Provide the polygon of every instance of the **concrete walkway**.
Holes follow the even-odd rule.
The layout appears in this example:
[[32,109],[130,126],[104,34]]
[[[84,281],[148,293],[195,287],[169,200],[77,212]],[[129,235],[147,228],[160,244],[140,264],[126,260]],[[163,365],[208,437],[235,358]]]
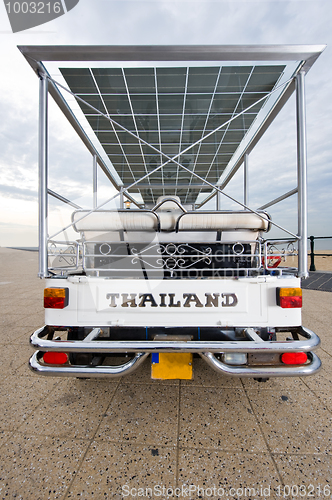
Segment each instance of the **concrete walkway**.
[[303,289],[314,290],[318,290],[323,291],[332,292],[332,272],[324,272],[316,271],[309,273],[309,278],[303,280],[302,285]]
[[217,374],[199,360],[194,358],[194,381],[151,381],[148,361],[137,373],[115,381],[40,378],[29,371],[27,364],[32,351],[28,344],[29,335],[43,324],[42,292],[44,283],[37,278],[37,253],[0,248],[0,343],[2,354],[0,385],[1,403],[0,426],[0,498],[31,500],[66,499],[179,498],[252,499],[311,498],[315,500],[331,498],[332,408],[332,294],[322,291],[304,290],[303,324],[316,332],[322,338],[321,357],[324,367],[318,375],[306,378],[272,379],[265,383],[229,378]]

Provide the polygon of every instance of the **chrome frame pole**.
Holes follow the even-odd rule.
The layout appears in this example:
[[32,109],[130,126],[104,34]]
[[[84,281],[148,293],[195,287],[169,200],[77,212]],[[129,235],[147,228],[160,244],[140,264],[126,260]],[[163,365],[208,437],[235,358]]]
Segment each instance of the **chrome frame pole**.
[[123,191],[124,191],[122,187],[121,186],[120,193],[120,209],[124,209],[124,196]]
[[244,205],[248,206],[249,204],[249,191],[248,176],[249,156],[247,152],[244,156]]
[[39,270],[38,277],[43,278],[49,276],[48,269],[48,251],[47,247],[48,243],[47,216],[48,178],[48,79],[43,75],[40,76],[39,95]]
[[97,206],[97,186],[98,182],[97,171],[97,157],[95,154],[93,157],[93,208],[96,208]]
[[[169,156],[165,153],[143,139],[114,120],[113,119],[82,99],[79,95],[75,94],[65,87],[51,78],[52,77],[47,77],[50,81],[72,95],[78,100],[82,102],[102,116],[109,120],[111,124],[115,125],[136,139],[141,143],[146,145],[167,159],[164,163],[144,175],[138,180],[126,187],[127,190],[131,189],[142,181],[161,169],[166,165],[171,162],[179,166],[193,176],[197,178],[205,184],[220,192],[224,196],[243,207],[245,209],[260,216],[257,212],[224,192],[219,188],[178,162],[177,159],[182,155],[230,123],[234,120],[250,110],[254,106],[265,100],[269,96],[290,82],[291,79],[274,89],[254,103],[234,116],[200,139],[186,148],[181,152],[172,157]],[[97,207],[98,209],[110,202],[118,196],[121,196],[121,191],[124,187],[121,187],[120,191]],[[272,225],[286,232],[297,239],[298,236],[274,222],[270,221]],[[60,231],[51,236],[52,239],[63,231],[69,228],[71,223]],[[95,210],[93,209],[75,222],[82,220]]]
[[221,210],[221,195],[220,191],[217,191],[216,194],[216,209],[217,211]]
[[307,242],[307,162],[306,139],[305,95],[305,74],[303,70],[296,77],[296,101],[297,123],[297,161],[298,183],[298,228],[299,244],[298,267],[298,276],[304,278],[308,277],[308,270],[307,255],[308,251]]

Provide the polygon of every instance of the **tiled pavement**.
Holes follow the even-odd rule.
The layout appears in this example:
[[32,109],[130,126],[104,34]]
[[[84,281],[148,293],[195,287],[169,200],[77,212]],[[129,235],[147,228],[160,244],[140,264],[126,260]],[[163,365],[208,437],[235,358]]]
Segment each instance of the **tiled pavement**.
[[1,402],[0,425],[0,498],[31,500],[62,499],[182,498],[249,499],[308,498],[312,499],[331,498],[332,414],[332,293],[304,289],[304,324],[319,334],[322,340],[320,353],[324,368],[315,377],[288,379],[274,379],[261,384],[249,379],[234,379],[219,375],[198,359],[194,359],[194,381],[152,381],[149,376],[149,362],[131,375],[115,381],[40,378],[28,371],[27,362],[31,352],[28,342],[29,333],[44,323],[41,302],[43,283],[36,278],[37,253],[0,249],[0,300],[1,308],[0,343],[2,354],[0,385]]
[[325,291],[332,292],[332,272],[320,272],[314,271],[316,272],[310,272],[307,279],[303,280],[302,285],[303,289]]

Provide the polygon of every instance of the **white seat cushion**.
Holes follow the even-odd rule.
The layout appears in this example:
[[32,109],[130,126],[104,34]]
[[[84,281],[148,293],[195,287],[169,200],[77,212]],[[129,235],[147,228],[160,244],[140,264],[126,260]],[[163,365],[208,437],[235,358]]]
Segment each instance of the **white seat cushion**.
[[[72,217],[73,227],[77,232],[86,231],[119,231],[123,230],[134,231],[158,231],[158,218],[155,214],[141,210],[133,211],[135,210],[119,211],[96,211],[91,213],[87,210],[81,210],[73,213]],[[81,220],[80,220],[85,214],[86,216]]]

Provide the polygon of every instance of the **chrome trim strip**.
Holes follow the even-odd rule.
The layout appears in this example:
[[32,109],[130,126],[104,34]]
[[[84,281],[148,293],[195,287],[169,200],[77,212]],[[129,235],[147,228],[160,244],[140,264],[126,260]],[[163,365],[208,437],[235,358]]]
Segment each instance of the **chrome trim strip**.
[[39,351],[33,354],[29,361],[29,368],[35,373],[46,376],[81,377],[102,377],[115,378],[120,377],[123,375],[128,375],[134,371],[144,362],[148,355],[147,353],[136,353],[135,357],[126,363],[121,365],[109,366],[69,365],[46,365],[39,363],[43,353]]
[[190,341],[186,342],[180,341],[113,341],[76,341],[48,340],[40,337],[46,334],[46,326],[34,332],[30,339],[30,343],[33,348],[43,351],[100,353],[103,354],[119,352],[147,353],[158,352],[183,352],[198,353],[207,352],[211,353],[230,352],[263,352],[267,351],[272,353],[295,352],[308,352],[318,347],[320,343],[320,339],[315,333],[301,326],[289,329],[306,338],[306,340],[296,340],[283,342],[273,341],[258,342],[252,341]]
[[311,375],[319,371],[321,367],[321,361],[317,355],[313,353],[308,353],[308,358],[311,360],[309,364],[299,366],[291,365],[274,367],[276,366],[253,367],[243,366],[233,366],[227,365],[216,358],[214,354],[210,352],[205,353],[200,353],[200,355],[209,366],[216,371],[219,372],[237,377],[275,377],[298,376],[306,376]]

